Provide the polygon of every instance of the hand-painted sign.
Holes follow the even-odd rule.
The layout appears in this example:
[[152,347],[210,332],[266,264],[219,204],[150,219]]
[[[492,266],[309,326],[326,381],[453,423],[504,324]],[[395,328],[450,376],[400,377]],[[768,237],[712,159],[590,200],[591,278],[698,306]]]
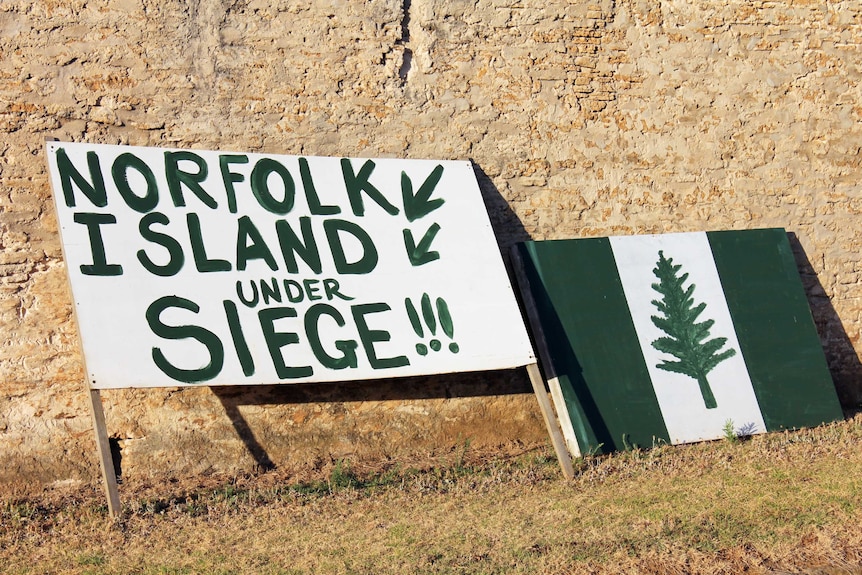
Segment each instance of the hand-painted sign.
[[843,418],[784,229],[769,229],[530,242],[518,246],[528,292],[535,304],[535,323],[547,344],[546,369],[555,375],[557,409],[570,450],[576,453],[650,446],[657,441],[681,443],[721,437],[731,428],[745,434],[814,425]]
[[91,386],[95,388],[254,384],[351,380],[519,367],[536,361],[504,268],[471,165],[467,162],[418,160],[329,158],[161,149],[49,142],[46,146],[65,255]]

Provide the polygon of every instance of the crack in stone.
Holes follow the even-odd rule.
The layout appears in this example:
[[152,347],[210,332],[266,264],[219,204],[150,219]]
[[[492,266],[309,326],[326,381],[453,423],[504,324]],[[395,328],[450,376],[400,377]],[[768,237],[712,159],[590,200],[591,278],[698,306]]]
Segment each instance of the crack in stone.
[[398,74],[402,82],[406,82],[412,66],[413,52],[408,46],[410,39],[410,22],[411,0],[403,0],[402,10],[401,31],[400,39],[396,41],[396,45],[400,45],[404,47],[401,65],[399,69]]

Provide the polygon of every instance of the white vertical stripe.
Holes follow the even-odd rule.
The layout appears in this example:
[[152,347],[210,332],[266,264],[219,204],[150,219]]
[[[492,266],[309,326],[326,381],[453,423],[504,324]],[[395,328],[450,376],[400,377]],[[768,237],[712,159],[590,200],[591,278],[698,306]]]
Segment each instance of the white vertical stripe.
[[[620,237],[611,237],[610,242],[639,341],[667,429],[673,444],[723,437],[725,423],[731,419],[737,431],[744,427],[748,433],[761,433],[765,431],[763,419],[739,345],[706,234],[690,233]],[[652,323],[651,316],[661,314],[652,302],[663,297],[650,286],[659,282],[653,271],[659,259],[659,251],[663,251],[665,258],[673,258],[673,265],[683,265],[678,274],[689,273],[683,289],[692,284],[696,286],[692,295],[695,305],[706,301],[706,307],[696,321],[701,322],[711,319],[715,321],[708,338],[724,337],[728,340],[720,352],[732,347],[738,353],[718,364],[707,376],[717,404],[717,408],[707,409],[696,380],[686,375],[662,370],[657,367],[663,360],[676,361],[675,357],[657,350],[650,343],[667,335]]]

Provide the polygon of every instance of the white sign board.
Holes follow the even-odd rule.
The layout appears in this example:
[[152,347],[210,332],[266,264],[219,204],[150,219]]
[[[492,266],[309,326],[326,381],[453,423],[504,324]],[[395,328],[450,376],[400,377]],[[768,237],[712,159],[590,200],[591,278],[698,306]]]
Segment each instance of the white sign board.
[[324,382],[511,368],[535,363],[534,354],[506,274],[471,165],[454,161],[305,157],[48,142],[46,147],[63,245],[91,388],[107,388]]

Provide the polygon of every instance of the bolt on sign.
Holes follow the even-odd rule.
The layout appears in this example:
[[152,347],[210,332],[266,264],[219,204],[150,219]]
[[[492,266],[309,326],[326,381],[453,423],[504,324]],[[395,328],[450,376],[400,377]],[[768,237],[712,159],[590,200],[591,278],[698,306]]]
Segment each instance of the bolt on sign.
[[91,389],[107,388],[324,382],[509,368],[534,364],[535,358],[493,234],[471,164],[463,161],[331,158],[47,142],[46,147],[62,239]]

